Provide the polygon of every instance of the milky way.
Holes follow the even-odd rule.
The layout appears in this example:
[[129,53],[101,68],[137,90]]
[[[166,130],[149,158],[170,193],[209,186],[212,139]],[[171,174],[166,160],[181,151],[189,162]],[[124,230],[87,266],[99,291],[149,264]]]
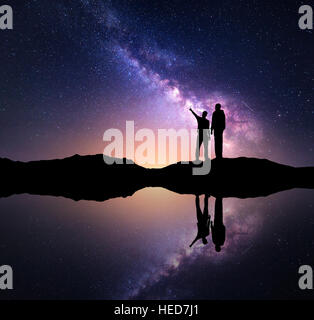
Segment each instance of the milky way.
[[[183,57],[178,57],[174,54],[160,49],[148,39],[138,41],[136,49],[132,40],[135,36],[127,27],[123,25],[118,17],[110,9],[105,9],[101,14],[104,18],[101,23],[107,29],[109,38],[104,45],[110,51],[117,62],[117,66],[128,80],[140,88],[133,93],[142,97],[141,105],[137,105],[139,116],[134,120],[141,119],[149,129],[150,125],[147,119],[158,117],[157,128],[190,128],[195,126],[195,120],[189,111],[190,107],[200,114],[206,109],[210,115],[216,103],[221,103],[227,118],[227,128],[225,136],[225,156],[239,156],[241,152],[250,155],[258,155],[259,144],[262,139],[262,127],[255,114],[253,108],[246,103],[241,95],[231,95],[224,94],[218,90],[210,92],[203,92],[201,96],[196,94],[186,85],[181,84],[176,77],[176,73],[193,68],[193,63]],[[169,76],[163,76],[158,70],[166,70]],[[94,12],[96,20],[100,16]]]
[[[313,63],[314,50],[313,31],[298,29],[298,1],[266,1],[230,0],[192,1],[135,0],[129,1],[73,0],[11,1],[14,12],[14,30],[1,32],[0,69],[0,156],[22,161],[57,158],[79,154],[103,153],[104,148],[103,133],[110,128],[124,129],[126,120],[134,120],[136,129],[197,128],[189,107],[200,113],[206,109],[210,116],[216,103],[220,102],[226,114],[227,126],[224,135],[224,153],[226,157],[254,156],[296,166],[313,165],[314,114]],[[215,253],[212,246],[195,245],[192,249],[187,248],[196,233],[196,221],[193,197],[175,195],[165,190],[145,189],[127,199],[115,199],[103,203],[79,202],[48,197],[18,196],[1,200],[1,211],[4,216],[1,233],[5,236],[1,253],[4,259],[29,277],[19,276],[21,280],[14,293],[17,297],[80,298],[223,298],[246,298],[301,297],[295,281],[298,265],[311,263],[313,248],[313,196],[296,190],[263,199],[246,200],[224,199],[224,214],[227,236],[221,255]]]
[[[74,153],[102,153],[104,146],[102,135],[109,128],[125,128],[125,120],[134,120],[138,128],[196,128],[195,120],[188,110],[190,106],[197,112],[207,109],[210,117],[216,102],[221,103],[227,115],[227,128],[225,132],[225,155],[229,157],[244,156],[263,156],[277,161],[300,165],[311,160],[313,149],[312,75],[309,68],[313,51],[312,45],[301,51],[304,43],[311,43],[308,32],[300,33],[292,22],[295,14],[294,9],[280,4],[276,8],[258,4],[251,6],[244,2],[235,7],[229,0],[223,5],[214,1],[201,7],[188,1],[180,4],[168,3],[164,6],[158,2],[124,2],[83,0],[72,2],[61,1],[56,4],[46,1],[34,8],[31,1],[15,5],[16,28],[9,33],[1,34],[6,44],[0,54],[3,62],[2,77],[5,81],[1,89],[2,100],[0,108],[3,134],[0,138],[2,155],[11,158],[26,160],[69,156]],[[273,9],[279,19],[265,19],[265,14]],[[14,144],[4,138],[8,135],[13,138]],[[23,19],[22,12],[29,18]]]

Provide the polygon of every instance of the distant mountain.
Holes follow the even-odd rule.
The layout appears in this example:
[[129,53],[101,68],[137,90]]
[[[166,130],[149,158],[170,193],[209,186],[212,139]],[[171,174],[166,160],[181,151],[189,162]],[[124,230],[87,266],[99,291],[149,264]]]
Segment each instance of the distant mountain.
[[[0,197],[9,196],[13,194],[20,194],[25,193],[43,195],[61,196],[75,200],[79,200],[83,199],[90,200],[103,201],[111,198],[123,196],[124,197],[131,195],[136,191],[144,187],[144,182],[140,179],[146,170],[146,169],[135,164],[117,164],[107,165],[104,161],[103,154],[83,156],[76,155],[63,159],[47,160],[24,162],[12,161],[8,159],[0,159],[0,172],[2,182],[0,188]],[[126,159],[121,160],[126,163]]]
[[[296,168],[276,163],[265,159],[247,158],[227,158],[220,160],[215,159],[211,161],[211,170],[208,175],[198,176],[192,175],[193,163],[185,164],[178,163],[159,169],[147,169],[133,163],[131,164],[126,163],[126,159],[119,159],[122,164],[106,165],[102,154],[83,156],[76,155],[63,159],[48,160],[25,162],[14,161],[0,158],[0,172],[1,176],[0,197],[6,197],[11,195],[24,193],[42,195],[61,196],[75,200],[90,200],[103,201],[111,198],[130,196],[138,190],[146,187],[163,187],[175,192],[183,194],[199,194],[208,193],[213,196],[246,198],[251,197],[266,196],[273,193],[294,188],[314,188],[314,167]],[[107,157],[107,161],[115,159]]]

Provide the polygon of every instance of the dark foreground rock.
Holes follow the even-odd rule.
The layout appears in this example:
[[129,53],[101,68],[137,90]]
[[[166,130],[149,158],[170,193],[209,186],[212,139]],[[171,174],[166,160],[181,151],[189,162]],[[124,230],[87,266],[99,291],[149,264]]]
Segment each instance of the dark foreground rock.
[[26,193],[30,194],[60,196],[78,200],[83,199],[101,201],[116,197],[128,197],[138,190],[147,187],[162,187],[181,194],[200,194],[207,193],[215,197],[237,197],[242,198],[264,196],[277,192],[294,188],[314,188],[314,167],[296,168],[276,163],[265,159],[247,158],[228,158],[220,160],[215,159],[211,161],[211,170],[209,174],[201,176],[192,175],[192,168],[196,166],[192,163],[186,164],[177,163],[160,169],[147,169],[135,164],[127,164],[124,158],[122,164],[115,164],[109,165],[104,162],[103,155],[97,155],[83,156],[76,155],[63,159],[23,162],[14,161],[7,159],[0,159],[0,172],[1,176],[0,197]]

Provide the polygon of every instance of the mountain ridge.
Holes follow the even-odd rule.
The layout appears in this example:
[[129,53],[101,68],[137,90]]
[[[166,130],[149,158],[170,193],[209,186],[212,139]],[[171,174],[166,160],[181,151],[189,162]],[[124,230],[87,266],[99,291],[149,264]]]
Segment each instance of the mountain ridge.
[[133,163],[127,163],[127,158],[120,159],[107,157],[106,161],[119,160],[121,164],[106,164],[102,154],[90,155],[76,155],[60,159],[44,160],[24,162],[11,160],[7,158],[0,158],[0,172],[2,179],[2,183],[0,187],[0,197],[5,197],[15,194],[21,194],[25,193],[43,195],[61,196],[75,200],[87,200],[104,201],[111,198],[131,196],[136,191],[146,187],[162,187],[181,194],[200,194],[207,193],[214,196],[242,198],[264,196],[277,192],[294,188],[314,188],[314,167],[305,167],[297,168],[277,163],[267,159],[249,158],[245,157],[217,159],[211,160],[211,170],[208,175],[198,176],[192,175],[192,169],[203,164],[196,165],[191,162],[187,164],[177,163],[160,168],[145,168]]

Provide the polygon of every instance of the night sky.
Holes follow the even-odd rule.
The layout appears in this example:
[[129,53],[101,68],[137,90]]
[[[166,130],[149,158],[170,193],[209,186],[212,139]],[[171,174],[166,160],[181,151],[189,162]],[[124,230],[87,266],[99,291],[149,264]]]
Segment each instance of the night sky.
[[[299,30],[298,23],[300,6],[314,1],[211,0],[205,1],[152,0],[132,1],[52,0],[7,1],[14,11],[14,30],[0,30],[0,156],[22,161],[61,158],[75,154],[94,154],[103,152],[105,145],[103,138],[105,130],[112,128],[124,129],[126,120],[134,120],[136,129],[196,128],[195,117],[188,111],[191,106],[198,114],[205,110],[211,115],[216,103],[221,103],[226,115],[227,125],[224,135],[224,157],[252,156],[297,166],[314,165],[313,143],[314,133],[314,35],[312,30]],[[303,292],[297,287],[299,265],[313,263],[314,198],[312,190],[291,190],[264,198],[248,199],[224,199],[224,221],[226,228],[226,242],[220,254],[216,252],[210,242],[206,247],[198,243],[191,250],[188,246],[197,234],[194,195],[180,195],[161,188],[146,188],[125,199],[117,198],[103,202],[81,201],[45,196],[18,195],[0,199],[1,225],[0,264],[13,265],[15,290],[5,292],[3,298],[104,299],[254,299],[313,298],[313,292]],[[213,218],[215,199],[210,197],[209,211]]]
[[313,69],[314,43],[313,32],[298,29],[298,9],[303,1],[177,1],[33,1],[11,2],[14,13],[14,31],[1,31],[0,72],[1,79],[0,96],[0,156],[18,160],[48,159],[78,154],[102,153],[105,145],[102,139],[104,131],[110,128],[125,128],[125,120],[134,120],[136,128],[195,128],[195,120],[188,110],[191,106],[198,112],[204,110],[213,111],[215,103],[220,102],[227,115],[227,129],[225,133],[225,155],[231,157],[242,156],[257,156],[294,165],[313,165],[314,108]]

